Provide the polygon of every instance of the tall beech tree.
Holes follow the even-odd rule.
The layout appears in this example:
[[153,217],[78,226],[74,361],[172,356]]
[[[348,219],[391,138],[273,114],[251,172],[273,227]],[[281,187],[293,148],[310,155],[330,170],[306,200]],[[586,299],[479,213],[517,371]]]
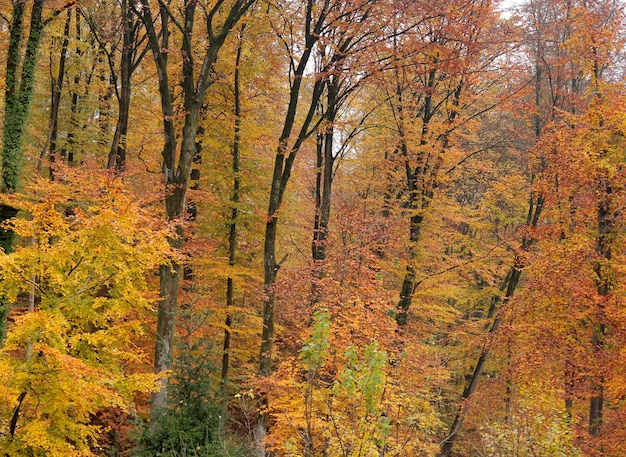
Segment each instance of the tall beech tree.
[[[385,62],[378,62],[375,53],[376,46],[385,40],[384,29],[379,28],[385,14],[382,10],[376,10],[376,17],[370,17],[374,12],[373,3],[347,12],[344,21],[352,28],[332,30],[332,35],[324,39],[324,44],[319,47],[317,59],[322,71],[321,75],[326,81],[326,95],[320,99],[318,107],[322,122],[316,136],[316,163],[315,212],[312,245],[312,260],[319,262],[326,259],[326,242],[328,235],[330,219],[332,194],[332,183],[336,173],[339,159],[344,155],[360,132],[371,113],[371,109],[362,111],[358,106],[349,107],[352,97],[372,75],[383,70]],[[337,144],[337,122],[342,123],[343,127],[341,142]],[[354,119],[346,119],[351,115],[350,111],[355,111]],[[328,60],[334,61],[329,67]]]
[[[41,174],[43,165],[42,160],[46,155],[50,155],[53,161],[56,151],[58,136],[58,117],[62,91],[63,87],[70,35],[70,30],[72,14],[72,10],[68,9],[66,17],[58,63],[58,72],[56,77],[51,76],[51,100],[49,126],[48,135],[39,159],[38,168],[39,173]],[[50,58],[50,65],[51,73],[53,68],[52,57],[52,52]],[[50,179],[53,179],[54,173],[52,169],[50,171]]]
[[[314,80],[309,103],[301,110],[300,105],[306,94],[305,74],[318,40],[327,27],[332,4],[330,0],[309,0],[304,4],[285,4],[276,12],[283,23],[275,28],[279,41],[288,49],[289,73],[289,96],[281,133],[278,142],[272,173],[263,252],[264,290],[262,318],[263,322],[260,349],[259,374],[263,377],[267,377],[271,374],[273,348],[275,336],[276,277],[282,262],[276,260],[276,244],[279,212],[296,157],[303,143],[313,132],[319,121],[315,122],[316,107],[324,89],[324,80],[318,76]],[[264,442],[267,431],[267,420],[266,405],[263,405],[253,432],[257,457],[265,456],[265,447]],[[300,123],[298,131],[296,125],[301,111],[305,112],[304,118]],[[292,140],[292,134],[295,129],[297,133]],[[262,399],[263,404],[268,400]]]
[[[4,193],[11,193],[16,191],[19,185],[22,159],[23,154],[22,145],[34,89],[35,76],[39,55],[39,50],[42,40],[45,25],[61,13],[63,8],[53,10],[47,19],[44,15],[45,0],[33,0],[30,13],[28,36],[24,53],[22,55],[22,48],[29,2],[19,0],[11,1],[12,7],[12,14],[9,30],[9,46],[7,51],[6,72],[5,109],[3,127],[2,164],[2,181],[0,190]],[[0,228],[0,247],[6,252],[11,252],[13,236],[10,230]],[[0,207],[0,223],[12,218],[18,211],[3,203]],[[71,6],[72,2],[64,7]]]
[[[151,12],[157,2],[142,0],[137,11],[145,27],[156,68],[163,121],[164,145],[162,153],[163,171],[166,191],[165,204],[165,217],[176,224],[176,237],[169,239],[173,248],[180,250],[184,242],[184,220],[187,208],[186,199],[193,158],[197,151],[196,138],[201,108],[208,88],[215,82],[216,76],[213,71],[219,52],[233,28],[253,4],[255,0],[235,0],[231,2],[217,1],[211,4],[195,1],[185,2],[178,11],[183,15],[178,17],[166,2],[158,2],[158,17]],[[172,357],[178,290],[182,269],[179,262],[169,265],[161,265],[160,270],[160,296],[158,311],[154,368],[155,373],[161,373],[169,368]],[[172,33],[176,33],[181,45],[182,72],[180,76],[170,63]],[[163,378],[160,389],[152,398],[152,417],[156,418],[157,411],[165,406],[167,397],[167,379]],[[198,43],[196,20],[204,12],[205,27],[204,44]],[[175,92],[178,84],[182,89],[182,105]]]
[[146,44],[146,37],[143,33],[142,23],[135,11],[133,3],[126,0],[122,0],[117,4],[113,5],[114,11],[109,13],[102,4],[99,10],[83,12],[94,38],[105,55],[110,72],[110,81],[114,95],[118,102],[117,119],[106,163],[107,168],[120,172],[124,171],[126,164],[126,149],[132,91],[131,82],[133,74],[150,48]]
[[[543,192],[530,191],[528,209],[525,226],[526,230],[516,251],[511,267],[503,281],[504,296],[496,296],[492,297],[487,317],[492,320],[488,327],[487,338],[475,363],[463,391],[460,404],[452,421],[448,434],[442,444],[439,457],[449,457],[455,444],[466,413],[469,399],[476,392],[489,356],[494,335],[499,329],[503,316],[503,309],[510,304],[517,289],[523,271],[527,264],[527,256],[529,250],[536,240],[531,234],[537,226],[545,204],[545,196]],[[555,115],[553,109],[561,94],[556,94],[553,90],[561,90],[561,86],[554,87],[550,85],[551,91],[546,94],[544,90],[544,65],[546,57],[543,53],[549,52],[544,45],[544,30],[529,34],[530,61],[534,63],[534,82],[531,101],[526,106],[530,106],[534,114],[528,122],[532,125],[531,138],[527,143],[532,148],[541,138],[543,127],[548,120],[545,116]],[[536,18],[534,25],[545,25],[545,18]],[[538,162],[539,167],[531,171],[531,182],[533,179],[532,175],[541,170],[541,158]],[[537,147],[538,158],[542,156],[541,147]],[[544,13],[533,10],[532,12],[540,15]],[[543,100],[547,96],[549,100],[547,103]],[[539,40],[533,43],[532,39]]]
[[[241,97],[241,74],[240,67],[244,41],[245,23],[239,29],[238,44],[236,53],[233,80],[233,98],[234,124],[232,146],[232,161],[233,183],[230,199],[231,207],[231,218],[229,222],[228,245],[228,264],[232,269],[235,265],[237,250],[237,224],[239,212],[238,205],[240,201],[241,183],[240,169],[241,165],[240,151],[241,147],[241,126],[242,120]],[[235,304],[235,279],[232,273],[227,277],[226,306],[226,311],[220,382],[223,407],[224,411],[227,405],[226,392],[230,367],[232,311]]]
[[[316,225],[317,240],[312,241],[314,256],[321,257],[324,240],[318,238],[326,235],[330,203],[330,175],[333,169],[332,156],[332,128],[341,99],[351,92],[355,86],[343,94],[341,87],[342,73],[349,70],[346,63],[355,51],[364,46],[364,42],[373,32],[369,23],[376,15],[373,10],[379,2],[375,0],[338,1],[326,0],[308,0],[300,4],[282,4],[276,13],[281,23],[275,29],[279,40],[288,52],[289,78],[289,95],[281,133],[278,139],[270,190],[264,246],[264,280],[263,325],[261,340],[259,374],[263,377],[270,376],[275,329],[276,278],[282,262],[276,259],[278,221],[283,200],[296,157],[303,144],[323,122],[327,122],[323,149],[327,168],[324,184],[326,196],[320,200]],[[262,413],[257,424],[255,438],[259,455],[264,454],[262,443],[267,427],[266,414]],[[316,55],[320,58],[310,87],[304,85],[310,63]],[[320,116],[318,112],[319,104],[326,90],[329,104],[324,115]]]
[[[587,366],[579,360],[575,361],[568,357],[564,360],[565,372],[566,409],[570,415],[579,395],[574,395],[582,372],[589,372],[588,387],[582,390],[588,392],[588,432],[594,437],[600,434],[603,421],[605,372],[603,347],[610,319],[606,311],[613,299],[613,282],[610,278],[615,276],[612,258],[615,251],[616,223],[619,217],[616,207],[620,187],[616,184],[615,177],[621,173],[621,165],[614,162],[615,142],[599,136],[593,148],[598,149],[589,156],[585,130],[615,130],[605,108],[604,91],[612,92],[608,80],[623,48],[620,39],[623,33],[623,7],[616,1],[606,0],[595,2],[529,2],[528,9],[535,25],[536,51],[539,57],[536,71],[544,77],[542,97],[550,102],[545,109],[547,143],[543,159],[548,166],[542,177],[542,183],[552,196],[552,203],[562,222],[559,239],[551,242],[568,246],[581,235],[582,227],[594,227],[595,260],[590,272],[588,266],[581,266],[587,275],[592,275],[597,295],[594,301],[586,304],[591,313],[585,326],[591,329],[590,343],[578,342],[584,346],[590,345],[590,360]],[[593,189],[593,195],[585,196],[584,185],[570,187],[571,176],[580,176],[580,181],[586,180],[588,189]],[[586,299],[576,298],[578,294],[574,287],[568,298],[575,310],[577,301],[585,303]],[[595,202],[595,210],[591,212],[583,207],[585,199]],[[566,131],[572,134],[570,146],[562,140]],[[562,157],[572,156],[572,166],[564,165]],[[572,335],[580,331],[571,323],[569,327]],[[580,222],[583,214],[596,220]],[[576,167],[589,167],[582,174]],[[581,283],[592,282],[589,278],[581,278]],[[564,215],[564,208],[569,208],[570,215]]]
[[[503,46],[494,39],[502,33],[498,28],[497,14],[491,2],[478,1],[460,2],[442,1],[418,5],[411,13],[413,26],[403,35],[394,34],[390,44],[395,55],[401,56],[400,64],[386,74],[382,84],[386,91],[387,103],[395,130],[395,149],[386,153],[390,167],[405,172],[402,185],[390,184],[396,190],[402,210],[410,220],[407,265],[396,310],[398,324],[405,325],[417,284],[415,262],[418,251],[424,218],[439,185],[442,165],[449,149],[455,145],[474,121],[494,107],[497,102],[485,95],[494,89],[504,76],[495,63],[503,50]],[[401,22],[394,27],[406,26]]]

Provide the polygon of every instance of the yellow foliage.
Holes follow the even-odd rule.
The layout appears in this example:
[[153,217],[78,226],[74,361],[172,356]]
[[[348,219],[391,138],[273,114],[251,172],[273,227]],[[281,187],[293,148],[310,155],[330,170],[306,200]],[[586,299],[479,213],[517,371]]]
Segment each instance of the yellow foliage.
[[[153,310],[156,294],[152,293],[146,279],[157,266],[166,262],[171,255],[167,238],[172,232],[157,225],[148,208],[142,207],[126,187],[123,179],[115,179],[83,170],[68,170],[63,182],[39,182],[31,186],[27,195],[12,195],[10,203],[22,210],[23,217],[9,222],[10,226],[25,242],[12,253],[0,255],[0,292],[14,304],[14,323],[10,326],[5,346],[0,351],[0,447],[9,456],[45,455],[50,456],[90,456],[102,429],[89,423],[91,418],[101,407],[131,408],[135,392],[149,392],[155,388],[154,375],[148,372],[127,373],[127,364],[138,361],[143,354],[134,341],[145,332],[145,320]],[[29,293],[34,294],[36,307],[26,310],[21,301]],[[18,414],[17,426],[11,431],[11,418]]]
[[[303,345],[298,359],[285,359],[276,375],[275,390],[276,397],[270,401],[271,414],[275,421],[268,441],[275,449],[277,455],[294,457],[304,456],[341,455],[347,457],[375,457],[384,453],[401,456],[415,455],[418,450],[426,455],[434,455],[439,446],[431,439],[442,424],[429,400],[428,380],[414,380],[422,386],[416,389],[409,389],[412,380],[406,378],[413,357],[388,363],[386,351],[374,341],[363,347],[356,342],[363,340],[357,337],[352,345],[338,343],[336,334],[346,330],[342,316],[332,315],[323,307],[315,313],[315,321],[310,336]],[[336,353],[341,347],[346,348],[342,354]]]

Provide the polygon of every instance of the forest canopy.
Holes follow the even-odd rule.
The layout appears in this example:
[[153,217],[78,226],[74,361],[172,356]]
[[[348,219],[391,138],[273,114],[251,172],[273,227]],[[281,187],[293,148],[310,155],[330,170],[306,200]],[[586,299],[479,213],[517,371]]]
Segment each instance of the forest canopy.
[[626,102],[625,5],[619,0],[219,0],[12,0],[0,3],[0,450],[8,456],[330,457],[625,456],[626,428]]

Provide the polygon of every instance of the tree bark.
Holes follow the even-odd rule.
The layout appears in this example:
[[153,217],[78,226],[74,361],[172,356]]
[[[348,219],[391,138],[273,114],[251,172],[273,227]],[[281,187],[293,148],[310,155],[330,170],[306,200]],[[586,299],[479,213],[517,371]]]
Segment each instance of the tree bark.
[[[406,181],[406,190],[408,194],[407,210],[411,212],[409,230],[409,258],[402,284],[399,301],[396,307],[396,323],[402,327],[407,323],[408,315],[416,285],[416,272],[414,264],[417,254],[424,214],[428,208],[434,195],[441,157],[433,157],[422,150],[418,151],[415,166],[411,165],[404,124],[405,120],[402,89],[398,80],[396,91],[396,95],[398,99],[398,132],[400,136],[400,152],[405,163]],[[430,123],[436,113],[443,105],[435,103],[431,94],[434,88],[438,74],[437,68],[432,68],[428,73],[426,84],[430,94],[424,97],[421,112],[421,119],[420,148],[425,147],[429,142]],[[441,141],[440,155],[443,155],[448,147],[447,142],[447,135]],[[448,117],[449,124],[453,121],[457,111],[453,110]],[[460,92],[456,93],[457,101]],[[437,61],[431,64],[436,65]]]
[[[11,193],[18,189],[23,151],[22,146],[26,123],[28,119],[34,87],[34,81],[39,49],[43,33],[44,23],[42,16],[44,0],[34,0],[30,18],[30,28],[23,63],[20,54],[20,50],[24,29],[25,1],[13,1],[13,15],[10,31],[9,47],[7,55],[5,104],[5,114],[3,130],[2,169],[2,192]],[[18,78],[20,64],[22,64],[21,76]],[[5,250],[10,246],[1,246]]]
[[230,271],[227,279],[226,312],[222,359],[222,368],[220,381],[223,417],[226,410],[227,400],[226,394],[230,365],[232,311],[235,301],[235,284],[232,269],[235,265],[237,248],[237,229],[238,207],[240,199],[240,188],[241,184],[240,169],[241,126],[242,118],[241,107],[240,68],[245,24],[240,27],[238,44],[235,62],[234,81],[234,108],[235,120],[232,151],[232,161],[233,183],[231,198],[231,219],[229,223],[229,263]]
[[[3,132],[3,143],[1,152],[2,166],[1,164],[2,180],[0,184],[0,193],[13,193],[18,189],[23,155],[22,144],[34,89],[34,80],[38,57],[38,53],[45,24],[42,15],[45,0],[34,0],[30,17],[30,27],[23,62],[21,58],[21,47],[24,31],[25,1],[12,1],[12,20],[10,26],[9,46],[7,51],[5,105]],[[4,228],[3,223],[16,216],[18,210],[6,204],[0,204],[0,247],[6,254],[13,251],[14,234],[12,230]],[[0,341],[4,340],[6,320],[10,304],[4,298],[0,298]],[[21,63],[21,74],[18,79],[20,65]]]
[[[464,415],[470,398],[476,390],[489,354],[491,338],[497,331],[500,325],[502,316],[496,308],[499,300],[492,300],[488,318],[495,316],[488,332],[487,339],[478,358],[473,372],[463,392],[460,403],[446,438],[441,444],[441,449],[437,457],[450,457],[453,448],[460,429],[462,425]],[[524,261],[517,255],[513,265],[507,276],[507,285],[505,294],[502,302],[501,309],[511,300],[519,283],[524,266]],[[536,227],[544,206],[544,198],[540,195],[535,198],[531,197],[526,223],[527,227]],[[527,252],[534,242],[533,238],[525,236],[522,240],[521,250]]]
[[[312,126],[316,108],[326,83],[320,78],[315,82],[307,114],[291,147],[289,145],[289,139],[294,129],[301,95],[303,77],[314,47],[319,38],[323,26],[330,9],[330,1],[324,2],[316,20],[314,15],[315,0],[307,0],[305,19],[305,34],[303,48],[292,78],[287,109],[284,120],[283,127],[278,143],[271,182],[265,233],[263,263],[264,267],[263,322],[261,337],[259,365],[259,375],[266,378],[271,374],[272,355],[275,333],[276,276],[281,264],[276,259],[276,243],[279,212],[295,159],[303,143],[316,129]],[[263,395],[260,401],[260,410],[254,432],[255,454],[259,457],[265,457],[265,447],[263,441],[267,431],[267,398]]]
[[602,426],[603,418],[604,390],[604,380],[602,374],[602,355],[606,328],[604,314],[604,301],[612,293],[611,274],[612,242],[611,244],[614,221],[614,212],[612,208],[612,186],[607,172],[601,170],[598,180],[598,190],[599,200],[597,208],[598,235],[596,239],[596,251],[599,257],[594,266],[596,289],[601,301],[597,307],[596,319],[593,324],[592,337],[592,350],[597,364],[596,373],[591,382],[592,395],[589,404],[589,433],[593,436],[599,435]]
[[127,0],[122,0],[121,7],[123,35],[120,66],[119,76],[120,80],[120,88],[118,100],[119,105],[118,117],[112,142],[108,157],[107,168],[114,170],[119,173],[124,171],[126,164],[126,139],[128,131],[129,114],[132,94],[131,81],[132,74],[138,62],[133,62],[133,51],[137,45],[136,40],[136,30],[137,26],[134,13],[132,7]]
[[333,178],[335,159],[333,148],[334,144],[334,126],[340,101],[339,96],[339,78],[333,74],[327,84],[326,110],[324,114],[323,131],[320,135],[321,143],[318,150],[318,176],[316,184],[316,202],[314,228],[312,246],[312,257],[315,262],[326,260],[326,242],[329,228]]
[[60,104],[65,73],[65,67],[68,50],[72,10],[68,8],[67,16],[64,28],[63,40],[59,60],[59,66],[58,73],[56,78],[52,77],[51,84],[51,106],[49,124],[49,130],[45,145],[40,155],[38,163],[38,173],[42,173],[42,163],[46,155],[50,155],[50,161],[51,165],[49,173],[50,180],[54,180],[54,170],[52,164],[55,160],[57,138],[58,136],[58,115]]
[[[77,118],[79,107],[79,94],[77,90],[81,82],[81,78],[80,74],[75,74],[73,82],[73,87],[71,91],[70,120],[70,129],[67,136],[67,147],[61,151],[61,156],[66,160],[68,165],[73,166],[76,154],[75,148],[76,144],[74,131],[78,128],[79,123]],[[75,8],[75,28],[76,38],[79,43],[82,39],[81,26],[80,16],[81,17],[80,8]],[[78,44],[75,49],[75,54],[79,59],[83,53],[80,46]]]
[[[251,6],[255,0],[235,0],[231,5],[222,24],[216,27],[213,22],[217,13],[224,6],[218,1],[206,16],[207,24],[208,44],[205,48],[200,69],[197,75],[195,69],[196,54],[192,42],[194,30],[197,1],[186,2],[182,11],[183,23],[175,22],[182,35],[181,50],[184,55],[182,73],[183,107],[185,114],[181,135],[180,148],[178,152],[176,125],[174,121],[174,89],[171,85],[167,58],[170,34],[168,27],[173,20],[166,4],[159,2],[161,29],[157,34],[149,0],[141,0],[140,18],[146,29],[157,72],[163,119],[164,144],[162,155],[166,190],[165,211],[167,220],[178,221],[176,236],[169,240],[174,250],[180,250],[184,242],[184,232],[182,223],[186,213],[186,199],[193,159],[196,152],[196,138],[201,107],[207,90],[214,80],[213,70],[219,51],[231,30]],[[177,296],[182,269],[180,264],[160,266],[160,287],[161,299],[159,303],[155,352],[155,373],[161,373],[169,368],[171,363],[177,306]],[[159,392],[153,394],[151,416],[154,424],[158,411],[167,405],[167,379],[163,376]]]

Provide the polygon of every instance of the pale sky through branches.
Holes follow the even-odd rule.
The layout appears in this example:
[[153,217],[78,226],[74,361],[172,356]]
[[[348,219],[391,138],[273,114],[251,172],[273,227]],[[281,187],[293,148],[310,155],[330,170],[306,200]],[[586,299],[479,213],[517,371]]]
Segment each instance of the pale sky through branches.
[[519,6],[523,3],[523,0],[502,0],[500,3],[500,9],[502,12],[503,16],[508,18],[511,14],[512,9]]

